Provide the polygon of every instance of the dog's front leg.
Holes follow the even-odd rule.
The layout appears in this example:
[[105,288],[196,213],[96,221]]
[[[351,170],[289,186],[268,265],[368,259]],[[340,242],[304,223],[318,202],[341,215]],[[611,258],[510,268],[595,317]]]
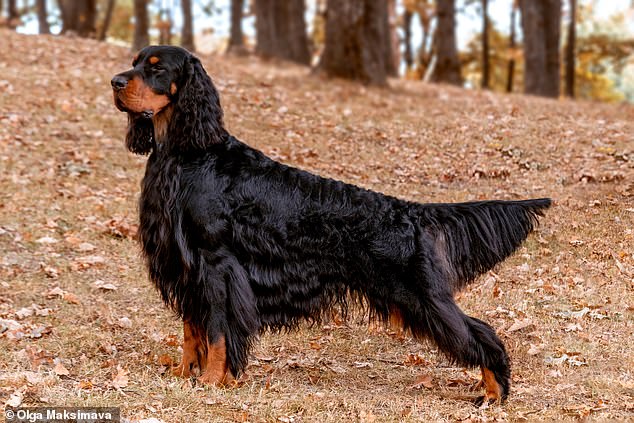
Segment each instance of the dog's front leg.
[[235,381],[234,377],[228,367],[227,360],[225,338],[223,334],[214,342],[207,342],[207,349],[206,362],[204,366],[204,372],[198,379],[201,383],[219,386],[223,386],[232,385]]
[[196,376],[202,374],[207,361],[207,354],[206,347],[201,338],[198,330],[192,325],[186,321],[184,321],[184,330],[183,351],[181,363],[172,369],[172,374],[179,377],[188,378],[192,376]]

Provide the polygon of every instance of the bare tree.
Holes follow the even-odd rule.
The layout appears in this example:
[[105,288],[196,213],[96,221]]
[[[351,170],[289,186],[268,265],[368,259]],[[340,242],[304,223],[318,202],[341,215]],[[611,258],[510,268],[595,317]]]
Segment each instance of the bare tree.
[[413,14],[410,10],[406,9],[403,15],[403,31],[404,35],[403,39],[404,49],[404,59],[408,70],[412,69],[414,63],[411,43],[412,33],[412,27],[411,29]]
[[172,36],[173,19],[172,18],[172,11],[170,7],[165,8],[161,8],[159,11],[158,23],[157,21],[156,26],[159,31],[159,44],[163,45],[167,45],[171,44]]
[[98,40],[103,41],[106,39],[107,32],[110,26],[116,0],[108,0],[104,17],[103,23],[100,29],[99,33],[97,37]]
[[7,5],[8,9],[8,24],[9,28],[15,29],[20,23],[20,17],[17,6],[17,0],[9,0]]
[[524,56],[525,60],[524,85],[525,93],[551,97],[558,97],[560,92],[560,52],[559,48],[561,16],[561,0],[519,0],[524,41]]
[[147,7],[147,0],[134,0],[134,13],[135,21],[133,41],[132,48],[134,51],[138,51],[149,44],[149,19]]
[[511,10],[510,19],[509,51],[510,55],[507,71],[507,77],[506,92],[511,93],[513,90],[514,75],[515,67],[516,36],[516,17],[518,5],[516,0],[514,0]]
[[435,82],[444,82],[457,85],[462,85],[462,79],[460,69],[460,63],[457,50],[455,30],[455,0],[437,0],[437,24],[436,33],[434,38],[435,44],[436,62],[431,80]]
[[387,8],[388,12],[385,16],[384,23],[386,25],[384,32],[386,37],[385,41],[385,45],[383,48],[385,55],[386,71],[389,76],[398,76],[399,64],[401,59],[399,45],[399,39],[396,22],[397,18],[396,13],[396,0],[387,0]]
[[50,34],[50,27],[48,21],[47,4],[46,0],[37,0],[36,5],[38,21],[39,33],[42,34]]
[[325,48],[321,60],[320,67],[327,75],[352,79],[371,84],[384,85],[387,81],[387,72],[385,47],[388,37],[385,33],[386,29],[385,20],[388,12],[386,1],[368,0],[328,0],[327,11]]
[[183,23],[181,41],[181,45],[188,50],[193,52],[195,49],[193,33],[193,24],[192,1],[190,0],[181,0],[182,11],[183,15]]
[[85,0],[80,2],[76,2],[78,5],[78,22],[77,26],[78,30],[78,34],[82,37],[96,37],[96,29],[97,7],[97,0]]
[[244,0],[231,0],[231,20],[230,37],[227,49],[227,52],[233,53],[241,55],[246,53],[246,48],[244,44],[244,38],[242,28],[243,11],[244,5]]
[[574,98],[575,96],[575,71],[576,65],[575,61],[576,55],[575,56],[576,36],[576,18],[577,0],[569,0],[570,14],[570,20],[568,25],[567,40],[565,51],[565,91],[567,96]]
[[58,2],[62,19],[62,34],[70,33],[74,33],[82,37],[96,37],[96,19],[97,15],[96,0],[86,0],[82,1],[66,0],[59,0]]
[[490,88],[490,63],[489,40],[489,27],[488,4],[488,0],[481,0],[482,12],[482,21],[483,25],[482,30],[482,75],[481,88],[486,89]]
[[288,60],[303,64],[310,64],[310,55],[304,14],[305,10],[304,0],[255,0],[256,30],[256,53],[262,57]]

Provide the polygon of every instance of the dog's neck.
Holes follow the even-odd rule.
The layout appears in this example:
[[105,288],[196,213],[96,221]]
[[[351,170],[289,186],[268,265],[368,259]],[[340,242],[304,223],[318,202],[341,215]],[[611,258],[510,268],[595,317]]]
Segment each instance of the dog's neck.
[[170,121],[173,113],[174,107],[170,104],[158,113],[152,117],[152,121],[154,130],[154,140],[159,146],[165,143],[167,136]]

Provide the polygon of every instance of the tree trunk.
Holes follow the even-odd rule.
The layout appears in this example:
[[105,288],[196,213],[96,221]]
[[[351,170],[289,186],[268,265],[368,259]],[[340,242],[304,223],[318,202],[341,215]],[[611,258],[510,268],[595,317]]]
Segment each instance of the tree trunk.
[[76,32],[78,24],[78,7],[73,0],[58,0],[59,7],[62,20],[62,26],[61,33],[64,34],[71,32]]
[[510,54],[508,65],[507,73],[507,77],[506,92],[511,93],[513,90],[514,75],[515,65],[515,57],[516,43],[515,39],[516,35],[516,23],[517,1],[514,1],[511,9],[510,22],[509,52]]
[[304,0],[255,0],[256,28],[256,54],[266,58],[276,58],[293,61],[302,64],[310,65],[310,55],[304,14],[305,10]]
[[524,56],[525,60],[524,87],[525,93],[550,97],[558,97],[560,92],[560,53],[559,49],[561,14],[561,0],[520,0],[521,18],[524,40]]
[[425,7],[425,8],[418,9],[419,18],[423,32],[421,46],[418,51],[418,71],[420,78],[428,82],[431,77],[431,71],[434,71],[431,67],[433,54],[434,54],[435,44],[434,38],[436,34],[435,29],[432,33],[431,25],[435,12],[430,10]]
[[565,91],[567,96],[573,98],[575,97],[575,67],[576,69],[575,60],[576,30],[576,18],[577,0],[569,0],[570,10],[570,19],[568,27],[567,42],[565,53]]
[[182,11],[183,15],[183,23],[181,45],[186,49],[192,52],[196,51],[195,50],[194,40],[193,33],[193,24],[192,1],[190,0],[181,0]]
[[413,15],[411,11],[405,9],[403,17],[403,27],[404,37],[403,41],[404,45],[404,59],[408,70],[412,69],[414,63],[413,58],[413,54],[411,44],[411,27],[412,19]]
[[9,28],[13,29],[17,28],[20,24],[20,18],[17,6],[17,0],[8,0],[8,24]]
[[384,31],[386,36],[385,41],[385,45],[383,48],[385,53],[386,71],[388,75],[394,77],[398,76],[400,60],[400,54],[398,34],[396,30],[397,25],[396,24],[397,17],[396,16],[396,0],[387,0],[387,12],[384,21],[385,27]]
[[370,84],[383,85],[387,84],[387,78],[384,47],[386,38],[384,21],[388,12],[386,0],[328,0],[326,27],[326,36],[325,47],[321,60],[320,67],[328,75],[356,80]]
[[234,53],[240,55],[246,54],[246,48],[244,44],[244,40],[242,28],[243,10],[244,4],[244,0],[231,0],[231,22],[230,37],[227,49],[227,53]]
[[460,72],[460,63],[457,50],[455,31],[455,0],[437,0],[437,25],[435,39],[435,46],[436,62],[433,74],[431,80],[434,82],[443,82],[458,85],[462,85],[462,78]]
[[82,1],[66,0],[59,0],[58,2],[62,20],[62,27],[61,34],[72,32],[82,37],[96,37],[96,19],[97,15],[96,0],[86,0]]
[[36,3],[37,14],[38,20],[39,34],[50,34],[50,27],[47,19],[48,17],[46,0],[37,0]]
[[96,37],[96,25],[97,9],[96,0],[85,0],[77,3],[78,12],[77,17],[78,21],[77,26],[78,35],[82,37]]
[[156,26],[159,31],[159,45],[170,45],[171,43],[173,22],[172,17],[172,12],[170,7],[162,8],[159,10],[158,21],[156,24]]
[[134,15],[135,19],[134,34],[132,48],[133,51],[138,51],[149,44],[149,35],[148,31],[149,27],[149,20],[147,8],[147,0],[134,0]]
[[489,36],[489,27],[488,4],[488,0],[482,0],[482,20],[483,24],[482,33],[482,76],[481,89],[488,89],[490,86],[490,69]]
[[108,0],[105,13],[104,20],[102,26],[99,31],[98,40],[103,41],[106,39],[107,32],[109,28],[111,22],[115,4],[115,0]]

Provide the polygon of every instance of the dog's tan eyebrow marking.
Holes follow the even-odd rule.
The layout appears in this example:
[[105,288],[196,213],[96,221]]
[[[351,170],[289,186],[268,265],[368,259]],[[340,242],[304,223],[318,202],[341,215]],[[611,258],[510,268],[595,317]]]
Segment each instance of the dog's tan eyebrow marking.
[[149,58],[149,62],[152,64],[155,64],[159,62],[161,60],[158,57],[154,56],[153,56]]

